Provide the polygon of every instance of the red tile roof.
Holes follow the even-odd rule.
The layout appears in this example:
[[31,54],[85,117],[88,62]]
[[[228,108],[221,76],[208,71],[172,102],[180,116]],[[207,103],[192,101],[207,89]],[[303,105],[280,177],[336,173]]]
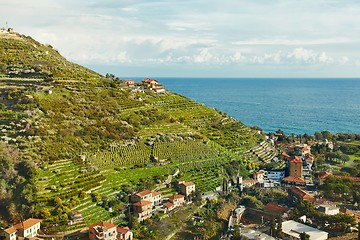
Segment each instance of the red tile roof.
[[352,180],[356,182],[360,182],[360,177],[345,176],[335,175],[334,176],[335,178],[342,179],[348,179]]
[[290,157],[289,160],[290,162],[297,163],[302,163],[301,157],[300,159],[298,156],[292,156],[294,157]]
[[303,178],[291,176],[289,176],[282,179],[282,180],[286,182],[301,183],[305,183],[305,180]]
[[174,206],[174,204],[170,202],[168,202],[164,204],[165,207],[169,209]]
[[318,178],[322,179],[326,179],[328,177],[332,175],[332,173],[325,171],[321,172],[318,173]]
[[125,234],[130,231],[130,228],[126,226],[126,227],[121,228],[119,227],[117,228],[117,232],[123,234]]
[[95,229],[95,227],[100,227],[105,229],[109,229],[115,227],[116,227],[116,225],[112,223],[108,222],[107,222],[102,221],[98,222],[89,226],[89,230],[90,228]]
[[288,158],[290,158],[290,154],[289,156],[286,152],[282,152],[282,155]]
[[178,199],[185,198],[185,196],[180,194],[176,194],[178,195],[175,195],[169,198],[174,199]]
[[267,210],[267,211],[281,214],[289,210],[289,208],[282,206],[274,202],[271,202],[265,205],[265,210]]
[[315,201],[315,198],[312,196],[307,192],[298,187],[294,186],[293,186],[289,188],[290,190],[291,191],[296,195],[300,197],[301,199],[306,200]]
[[191,186],[196,185],[192,182],[183,182],[182,184],[188,187],[189,186]]
[[147,201],[143,200],[142,201],[134,203],[133,206],[146,206],[152,204],[152,202]]
[[22,222],[15,225],[14,226],[15,228],[19,230],[20,229],[24,229],[24,230],[29,228],[33,226],[42,221],[43,220],[39,219],[30,218]]
[[154,197],[155,196],[161,195],[161,193],[159,192],[152,192],[152,196]]
[[146,190],[136,193],[136,195],[141,196],[142,197],[152,193],[151,191],[146,189]]
[[16,232],[17,231],[15,227],[13,225],[12,227],[5,229],[4,232],[5,232],[9,235]]

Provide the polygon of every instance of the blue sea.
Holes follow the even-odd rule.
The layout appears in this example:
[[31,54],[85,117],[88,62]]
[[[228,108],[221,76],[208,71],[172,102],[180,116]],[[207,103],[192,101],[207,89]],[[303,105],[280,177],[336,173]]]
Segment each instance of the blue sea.
[[327,130],[333,133],[343,132],[356,133],[360,133],[360,79],[277,79],[273,78],[269,79],[202,78],[155,78],[160,82],[164,84],[167,89],[205,104],[206,105],[220,110],[249,126],[258,126],[266,132],[273,132],[280,128],[287,134],[309,134],[313,135],[316,131],[322,131]]

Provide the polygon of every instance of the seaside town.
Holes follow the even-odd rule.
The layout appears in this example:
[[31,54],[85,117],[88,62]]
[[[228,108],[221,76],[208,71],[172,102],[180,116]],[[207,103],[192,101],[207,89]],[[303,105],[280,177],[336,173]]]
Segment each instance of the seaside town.
[[[228,229],[222,235],[220,239],[262,239],[266,240],[277,239],[309,239],[314,240],[337,239],[359,239],[360,212],[358,209],[360,177],[354,177],[347,174],[334,174],[332,164],[325,164],[325,159],[321,160],[314,158],[320,150],[327,152],[326,156],[334,156],[334,143],[326,139],[319,141],[313,138],[305,143],[300,139],[295,140],[293,144],[283,143],[283,133],[279,131],[271,134],[264,134],[267,140],[261,143],[259,148],[250,150],[247,154],[261,155],[265,167],[253,172],[251,176],[235,176],[231,179],[224,179],[223,184],[214,192],[203,193],[199,196],[195,188],[196,184],[177,179],[178,171],[151,190],[147,189],[132,193],[122,193],[118,196],[128,198],[128,204],[121,206],[117,209],[107,208],[112,212],[118,212],[120,217],[128,217],[132,226],[136,225],[130,221],[142,223],[160,215],[171,218],[173,212],[180,211],[185,207],[196,205],[195,210],[191,213],[192,224],[200,226],[204,221],[199,213],[210,204],[232,195],[238,195],[241,203],[229,212]],[[118,226],[112,222],[102,221],[90,225],[84,228],[56,235],[46,234],[41,227],[42,219],[30,218],[17,224],[1,230],[2,239],[6,240],[27,239],[73,239],[108,240],[123,239],[128,240],[137,239],[129,226]],[[72,211],[68,225],[84,221],[80,211]],[[344,187],[343,182],[354,185],[354,192],[350,193],[337,188]],[[171,194],[164,194],[162,188],[173,189]],[[133,88],[133,84],[129,79],[126,83]],[[155,82],[145,79],[145,83]],[[206,239],[200,236],[193,239]],[[329,236],[339,236],[334,238]]]

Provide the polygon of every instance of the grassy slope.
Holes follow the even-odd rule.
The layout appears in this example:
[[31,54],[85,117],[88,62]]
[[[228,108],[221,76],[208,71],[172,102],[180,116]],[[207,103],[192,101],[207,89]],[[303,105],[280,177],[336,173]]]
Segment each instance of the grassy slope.
[[[5,73],[14,66],[24,69],[36,68],[39,73],[50,73],[52,82],[39,81],[30,83],[21,79],[10,81],[12,85],[19,86],[16,90],[3,89],[2,129],[8,128],[0,134],[12,139],[7,143],[16,145],[23,157],[36,164],[38,171],[37,184],[36,210],[46,207],[56,216],[53,200],[57,195],[72,209],[80,210],[84,215],[87,223],[110,218],[109,213],[92,202],[89,192],[96,192],[102,195],[112,196],[125,187],[133,189],[141,188],[154,178],[163,178],[177,169],[181,169],[182,177],[186,180],[193,180],[202,191],[212,190],[219,185],[222,177],[222,166],[234,159],[248,164],[250,160],[243,158],[243,153],[261,139],[247,127],[222,113],[179,95],[171,93],[157,95],[150,93],[133,93],[121,89],[122,84],[105,80],[92,71],[67,61],[51,48],[41,45],[28,37],[16,39],[0,38],[0,57]],[[170,162],[164,166],[152,166],[150,159],[153,155]],[[83,190],[88,193],[81,203],[70,204],[70,198],[78,196]],[[53,85],[53,94],[46,94],[41,86]],[[0,85],[9,86],[9,79],[3,79]],[[79,155],[85,155],[86,161],[81,161]],[[113,167],[123,168],[116,172]],[[56,192],[50,189],[56,187]]]

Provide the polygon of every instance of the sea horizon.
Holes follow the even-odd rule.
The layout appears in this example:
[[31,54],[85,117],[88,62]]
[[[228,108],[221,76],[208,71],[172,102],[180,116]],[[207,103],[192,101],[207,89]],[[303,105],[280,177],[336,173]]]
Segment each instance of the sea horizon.
[[[360,99],[356,96],[360,90],[360,78],[240,78],[172,77],[151,77],[164,84],[166,89],[222,111],[249,126],[258,126],[266,132],[274,132],[279,129],[283,130],[286,134],[307,134],[312,135],[316,132],[329,131],[333,133],[360,133]],[[136,81],[140,81],[146,77],[128,77]],[[208,84],[203,83],[208,80]]]

